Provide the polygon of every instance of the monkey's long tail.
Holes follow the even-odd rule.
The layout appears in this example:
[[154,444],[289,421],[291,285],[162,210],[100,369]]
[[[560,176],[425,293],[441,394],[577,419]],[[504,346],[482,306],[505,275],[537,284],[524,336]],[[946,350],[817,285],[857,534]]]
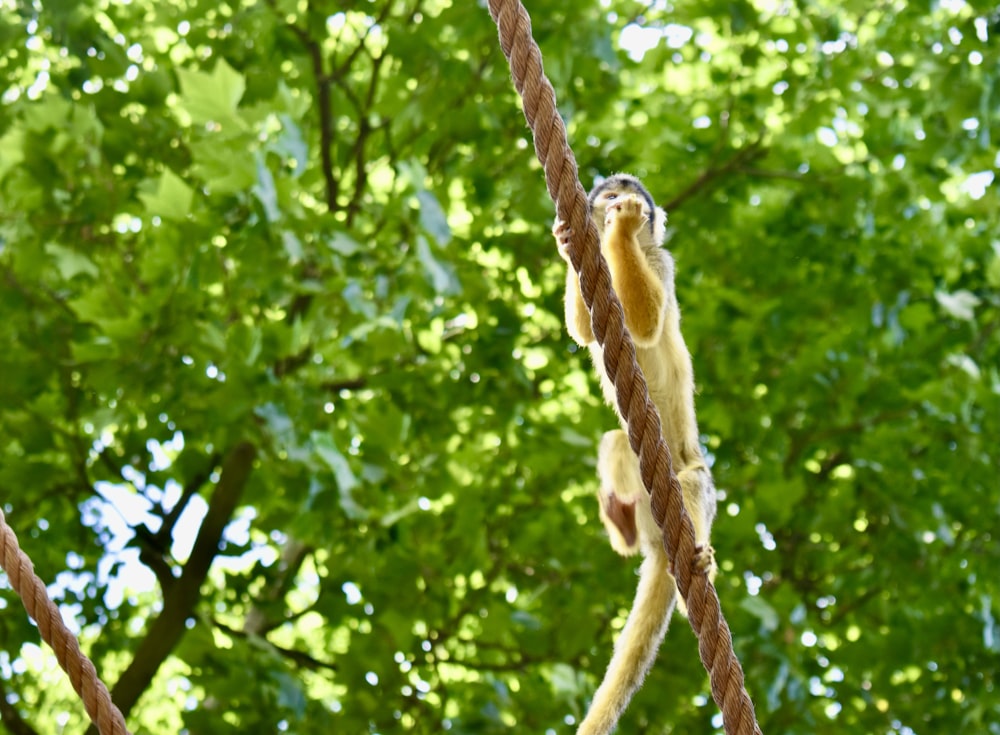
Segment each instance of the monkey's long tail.
[[645,558],[640,570],[640,577],[634,602],[626,623],[614,647],[614,653],[602,683],[595,693],[588,712],[577,731],[577,735],[606,735],[614,729],[621,714],[644,679],[653,662],[668,627],[678,595],[674,578],[669,574],[667,557],[662,549],[658,548]]

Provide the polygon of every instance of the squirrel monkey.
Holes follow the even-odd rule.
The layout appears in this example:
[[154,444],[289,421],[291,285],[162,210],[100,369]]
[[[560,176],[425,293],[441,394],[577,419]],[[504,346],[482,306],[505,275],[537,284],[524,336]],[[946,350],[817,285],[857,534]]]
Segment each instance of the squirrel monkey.
[[[700,445],[694,407],[692,362],[680,331],[680,315],[674,287],[674,260],[664,248],[666,214],[636,177],[617,173],[599,184],[589,193],[589,203],[612,278],[652,400],[662,416],[662,428],[682,490],[685,508],[692,520],[703,567],[712,577],[716,569],[709,541],[710,527],[716,512],[716,491]],[[576,735],[604,735],[610,733],[652,664],[677,601],[677,589],[641,477],[638,460],[623,429],[606,432],[600,443],[598,461],[600,516],[615,550],[626,557],[640,551],[644,557],[635,599],[605,676]],[[607,401],[615,406],[614,385],[605,372],[601,346],[596,342],[575,271],[568,261],[569,228],[558,219],[552,229],[561,255],[567,262],[565,313],[568,331],[576,342],[590,350]]]

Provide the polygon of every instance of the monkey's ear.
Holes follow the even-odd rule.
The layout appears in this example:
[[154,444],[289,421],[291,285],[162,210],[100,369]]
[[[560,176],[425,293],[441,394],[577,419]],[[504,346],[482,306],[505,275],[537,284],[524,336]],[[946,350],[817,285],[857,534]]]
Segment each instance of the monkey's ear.
[[666,233],[667,213],[660,207],[656,207],[654,210],[652,227],[653,229],[653,238],[655,243],[659,245],[664,244]]

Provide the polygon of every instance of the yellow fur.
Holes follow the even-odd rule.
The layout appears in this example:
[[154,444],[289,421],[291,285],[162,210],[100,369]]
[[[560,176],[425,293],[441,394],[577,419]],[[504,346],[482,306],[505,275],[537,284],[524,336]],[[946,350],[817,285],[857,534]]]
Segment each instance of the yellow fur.
[[[600,235],[602,251],[609,265],[614,287],[623,307],[625,322],[636,345],[637,358],[663,422],[663,430],[683,492],[686,509],[692,520],[697,544],[702,547],[702,563],[712,576],[715,569],[708,537],[716,509],[716,492],[699,443],[693,398],[694,386],[691,359],[680,331],[680,317],[674,287],[673,257],[663,249],[665,214],[653,205],[650,195],[636,178],[617,174],[595,188],[590,195],[592,214]],[[624,430],[607,431],[601,442],[598,460],[602,519],[614,549],[625,556],[641,551],[644,557],[635,600],[604,678],[577,735],[606,735],[614,729],[618,718],[650,669],[678,598],[659,530],[652,519],[649,497],[641,481],[637,457],[631,450]],[[568,267],[566,290],[566,322],[571,338],[590,349],[607,401],[615,406],[614,386],[604,371],[602,352],[594,337],[575,271]],[[552,230],[565,260],[569,233],[559,221]]]
[[648,220],[648,215],[644,216],[640,199],[634,196],[624,197],[606,210],[602,252],[608,262],[616,292],[622,304],[626,324],[637,347],[648,347],[654,345],[662,332],[665,298],[664,289],[641,246],[637,233],[647,233],[643,226]]
[[567,267],[567,295],[565,303],[565,315],[567,328],[571,336],[577,343],[585,346],[595,340],[588,311],[583,300],[576,274],[572,267]]
[[669,574],[667,557],[661,546],[645,557],[640,569],[640,577],[634,602],[625,625],[614,646],[614,653],[603,681],[595,693],[586,717],[577,731],[577,735],[603,735],[612,731],[633,694],[641,684],[648,668],[640,664],[652,661],[666,632],[677,599],[675,579]]

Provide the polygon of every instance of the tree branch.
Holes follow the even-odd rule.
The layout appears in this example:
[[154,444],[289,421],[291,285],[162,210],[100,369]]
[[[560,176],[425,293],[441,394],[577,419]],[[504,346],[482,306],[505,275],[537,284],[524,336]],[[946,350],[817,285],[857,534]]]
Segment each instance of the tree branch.
[[797,181],[802,181],[806,179],[808,175],[793,171],[775,170],[750,167],[741,167],[737,171],[744,175],[757,178],[764,178],[783,179]]
[[163,518],[163,522],[158,530],[152,534],[159,550],[165,552],[170,548],[173,530],[178,520],[192,497],[209,479],[213,470],[222,458],[219,454],[215,452],[209,459],[205,466],[192,477],[188,481],[183,489],[181,497],[178,501]]
[[242,639],[256,638],[261,641],[270,649],[284,658],[288,659],[311,670],[322,670],[337,671],[338,667],[336,663],[319,660],[306,652],[276,645],[263,636],[257,636],[251,633],[235,629],[213,618],[212,622],[216,627],[232,637]]
[[310,57],[317,90],[317,104],[319,120],[320,146],[321,161],[327,194],[326,201],[329,212],[335,212],[338,206],[339,185],[334,175],[332,155],[333,137],[333,126],[330,87],[330,79],[324,74],[322,52],[320,45],[309,37],[306,32],[293,26],[305,46]]
[[325,391],[335,393],[345,390],[358,390],[365,387],[368,383],[367,377],[357,377],[359,378],[347,379],[340,381],[333,381],[322,383],[320,387]]
[[[131,662],[111,691],[114,702],[126,716],[149,685],[162,663],[170,654],[185,632],[186,624],[200,597],[201,586],[218,551],[223,531],[230,520],[248,480],[255,455],[255,448],[249,442],[243,441],[236,445],[224,460],[220,478],[209,502],[207,513],[196,538],[190,557],[181,575],[165,595],[162,611],[149,627],[146,635],[137,648]],[[87,730],[88,735],[98,735],[94,726]]]
[[367,182],[367,174],[365,152],[365,148],[368,137],[375,129],[369,119],[369,112],[374,102],[375,93],[378,85],[380,70],[386,54],[382,53],[372,60],[372,70],[365,101],[365,109],[359,111],[358,126],[358,134],[354,145],[355,173],[354,192],[347,206],[347,227],[351,227],[357,214],[361,211],[362,206],[361,202]]
[[252,605],[244,620],[243,631],[249,635],[262,636],[287,620],[285,615],[275,616],[278,620],[272,620],[268,613],[268,607],[274,607],[279,600],[284,600],[308,554],[312,551],[311,547],[293,538],[289,538],[283,549],[276,574]]
[[[320,153],[326,192],[326,203],[329,211],[334,213],[338,208],[339,185],[334,175],[332,155],[333,139],[333,127],[331,97],[330,91],[331,77],[325,73],[321,43],[312,39],[308,31],[294,24],[284,23],[299,39],[309,56],[317,92],[316,106],[319,119]],[[276,15],[282,17],[275,5],[274,0],[268,0],[268,4]]]
[[747,164],[764,156],[766,152],[760,141],[756,141],[738,150],[728,161],[720,165],[711,165],[696,179],[683,190],[664,205],[664,209],[669,213],[675,210],[685,202],[706,187],[716,179],[725,174],[737,170]]
[[2,678],[0,678],[0,722],[11,735],[40,735],[21,715],[16,708],[9,702],[8,697],[9,693]]

